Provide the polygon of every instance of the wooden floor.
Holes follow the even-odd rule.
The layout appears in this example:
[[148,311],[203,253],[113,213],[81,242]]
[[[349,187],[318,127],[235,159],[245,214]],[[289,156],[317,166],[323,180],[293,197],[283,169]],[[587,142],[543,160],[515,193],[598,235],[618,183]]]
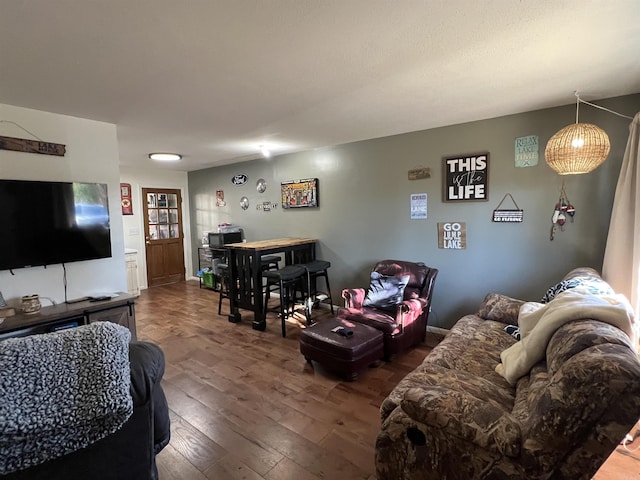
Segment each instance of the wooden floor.
[[[415,368],[441,338],[430,333],[425,344],[363,373],[355,382],[346,382],[314,364],[308,364],[299,352],[298,341],[305,319],[301,316],[287,324],[287,338],[281,337],[279,320],[271,313],[267,318],[267,330],[262,332],[251,329],[252,312],[244,312],[242,323],[228,323],[227,316],[217,316],[218,293],[199,288],[196,281],[144,289],[136,303],[137,338],[154,342],[161,346],[166,355],[166,370],[162,384],[168,400],[172,424],[172,440],[157,458],[160,480],[246,479],[257,480],[375,479],[373,448],[379,425],[379,406],[390,390],[409,372]],[[640,455],[627,453],[621,447],[597,474],[596,479],[640,479]],[[316,309],[313,318],[329,315],[328,310]],[[228,303],[224,302],[223,313],[228,312]]]

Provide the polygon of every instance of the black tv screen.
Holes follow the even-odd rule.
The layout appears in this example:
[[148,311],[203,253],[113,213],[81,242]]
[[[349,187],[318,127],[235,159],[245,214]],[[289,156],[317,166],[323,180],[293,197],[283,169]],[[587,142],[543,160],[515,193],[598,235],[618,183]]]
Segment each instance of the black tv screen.
[[0,180],[0,223],[2,231],[0,235],[0,270],[65,263],[102,258],[111,257],[111,248],[107,185],[97,183],[29,181],[13,180]]

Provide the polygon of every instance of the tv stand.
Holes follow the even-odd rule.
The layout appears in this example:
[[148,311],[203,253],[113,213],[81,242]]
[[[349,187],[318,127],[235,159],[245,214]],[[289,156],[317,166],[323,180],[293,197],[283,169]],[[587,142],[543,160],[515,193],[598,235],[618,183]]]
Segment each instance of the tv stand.
[[127,293],[120,293],[117,297],[98,302],[93,302],[85,300],[70,304],[66,303],[42,307],[38,313],[34,314],[17,313],[16,315],[6,318],[0,325],[0,340],[13,337],[18,337],[41,333],[46,333],[58,330],[87,324],[98,321],[110,321],[128,327],[131,333],[132,340],[136,340],[135,308],[135,297]]

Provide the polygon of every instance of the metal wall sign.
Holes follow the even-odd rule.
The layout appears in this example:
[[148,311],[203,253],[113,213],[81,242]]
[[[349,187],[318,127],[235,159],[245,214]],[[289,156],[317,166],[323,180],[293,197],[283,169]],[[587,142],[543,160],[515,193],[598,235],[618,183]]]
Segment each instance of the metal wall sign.
[[[523,210],[519,208],[513,197],[509,192],[503,198],[497,207],[493,212],[492,221],[502,223],[519,223],[523,221]],[[500,209],[500,207],[504,201],[508,195],[517,209]]]
[[248,176],[245,174],[236,174],[238,175],[234,175],[231,179],[231,183],[236,186],[240,186],[245,184],[248,180]]

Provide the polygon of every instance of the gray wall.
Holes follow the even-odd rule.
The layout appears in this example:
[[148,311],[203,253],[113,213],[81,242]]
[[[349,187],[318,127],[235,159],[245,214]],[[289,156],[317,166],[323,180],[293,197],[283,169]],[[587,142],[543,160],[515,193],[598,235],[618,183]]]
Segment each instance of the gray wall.
[[[576,266],[589,266],[601,270],[613,196],[628,135],[628,120],[589,106],[580,105],[580,122],[597,124],[609,134],[612,151],[604,164],[589,174],[564,177],[568,196],[577,212],[573,223],[567,222],[564,231],[558,231],[554,241],[549,240],[552,213],[559,196],[562,178],[549,168],[544,160],[544,149],[547,141],[558,129],[575,121],[575,104],[567,106],[353,143],[192,172],[188,177],[191,212],[191,233],[194,240],[194,266],[202,231],[215,230],[217,224],[225,221],[242,226],[248,241],[290,236],[319,238],[318,257],[331,261],[330,277],[334,293],[334,303],[339,304],[341,288],[368,285],[368,274],[375,261],[388,258],[422,262],[441,270],[436,282],[430,325],[449,329],[461,315],[475,311],[486,293],[493,291],[528,300],[539,300],[547,288]],[[443,203],[442,198],[442,157],[482,151],[490,151],[489,198],[487,202]],[[258,211],[255,204],[267,201],[280,203],[280,181],[319,177],[319,208]],[[438,249],[437,222],[467,222],[467,246],[465,250]],[[539,163],[536,167],[514,168],[514,139],[526,135],[539,135]],[[491,222],[493,211],[506,193],[511,193],[524,213],[524,222],[501,224]],[[597,101],[601,105],[630,116],[640,110],[640,94]],[[410,220],[410,194],[427,192],[428,196],[428,220]],[[420,166],[431,167],[431,179],[408,181],[408,171]],[[243,186],[232,186],[231,177],[241,173],[248,174],[249,181]],[[224,190],[227,206],[215,207],[215,190]],[[254,186],[260,177],[269,183],[266,192],[260,195]],[[244,211],[239,207],[242,195],[250,199],[250,208]],[[515,208],[507,199],[501,208]]]

